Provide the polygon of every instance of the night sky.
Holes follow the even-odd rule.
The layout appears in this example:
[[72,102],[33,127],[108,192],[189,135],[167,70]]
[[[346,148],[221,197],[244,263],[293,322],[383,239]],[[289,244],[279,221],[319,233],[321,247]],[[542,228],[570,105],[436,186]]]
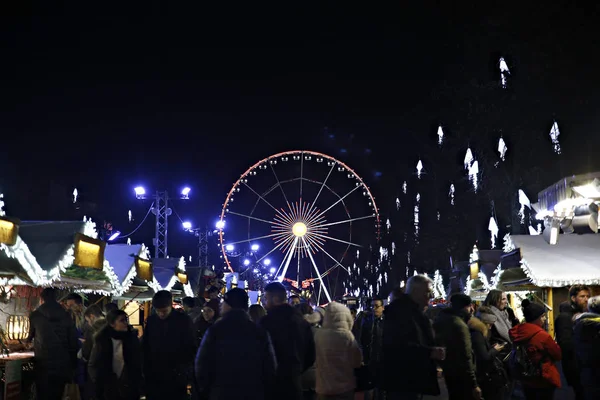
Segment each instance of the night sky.
[[[322,151],[350,164],[369,183],[384,216],[391,214],[403,180],[415,181],[414,167],[421,156],[427,170],[459,170],[467,146],[493,154],[500,132],[508,143],[508,173],[517,176],[533,201],[540,189],[566,175],[599,170],[598,104],[599,100],[598,9],[590,2],[498,2],[492,7],[478,3],[462,6],[425,1],[399,8],[352,8],[345,2],[336,7],[226,9],[159,7],[122,11],[122,17],[83,5],[67,10],[44,9],[6,19],[0,37],[2,56],[0,127],[0,186],[5,194],[8,213],[24,219],[75,219],[83,213],[97,221],[108,220],[125,233],[136,226],[127,222],[127,210],[131,209],[138,222],[149,207],[135,200],[132,188],[138,184],[175,193],[185,184],[192,187],[191,201],[173,205],[179,216],[200,225],[213,224],[229,187],[249,165],[280,150],[303,149]],[[481,212],[472,214],[477,240],[486,234],[490,194],[501,189],[490,184],[476,200],[474,194],[463,203],[476,202]],[[177,220],[172,219],[171,254],[195,254],[194,239],[181,231]],[[512,74],[508,90],[499,89],[498,57],[505,56]],[[559,122],[563,155],[554,154],[548,134],[554,118]],[[439,123],[445,127],[451,144],[444,158],[438,154],[436,130]],[[133,240],[151,243],[151,222]],[[76,211],[70,199],[73,188],[78,187],[82,202]],[[491,86],[483,97],[468,88]],[[535,178],[522,172],[537,167]],[[503,225],[510,224],[511,215],[505,215]],[[442,188],[434,196],[444,201]],[[421,192],[429,190],[425,180]]]

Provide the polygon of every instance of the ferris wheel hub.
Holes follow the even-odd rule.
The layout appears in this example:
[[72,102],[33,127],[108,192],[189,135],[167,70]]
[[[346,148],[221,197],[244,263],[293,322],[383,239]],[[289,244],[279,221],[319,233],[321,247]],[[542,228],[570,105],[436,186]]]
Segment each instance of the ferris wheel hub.
[[302,222],[297,222],[293,225],[292,229],[292,233],[297,237],[300,238],[304,236],[307,232],[307,226]]

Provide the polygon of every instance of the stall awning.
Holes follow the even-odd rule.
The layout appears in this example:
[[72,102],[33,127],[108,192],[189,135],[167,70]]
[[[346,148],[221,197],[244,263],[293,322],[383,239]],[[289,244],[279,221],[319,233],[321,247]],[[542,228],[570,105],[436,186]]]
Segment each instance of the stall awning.
[[521,267],[533,284],[539,287],[563,287],[575,284],[600,285],[600,235],[589,234],[581,235],[570,235],[562,234],[557,245],[549,245],[541,235],[534,236],[526,235],[515,235],[511,237],[515,247],[521,251]]

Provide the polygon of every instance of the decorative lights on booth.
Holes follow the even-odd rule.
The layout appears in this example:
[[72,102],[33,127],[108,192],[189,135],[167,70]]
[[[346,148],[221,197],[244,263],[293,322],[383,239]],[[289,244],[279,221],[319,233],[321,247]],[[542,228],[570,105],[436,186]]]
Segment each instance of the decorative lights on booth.
[[27,316],[19,315],[9,315],[7,319],[7,333],[8,339],[13,340],[17,340],[19,341],[28,339],[29,336],[30,326],[29,318]]
[[469,264],[470,266],[470,279],[474,280],[478,278],[479,272],[479,253],[478,249],[476,245],[474,245],[472,252],[470,256]]

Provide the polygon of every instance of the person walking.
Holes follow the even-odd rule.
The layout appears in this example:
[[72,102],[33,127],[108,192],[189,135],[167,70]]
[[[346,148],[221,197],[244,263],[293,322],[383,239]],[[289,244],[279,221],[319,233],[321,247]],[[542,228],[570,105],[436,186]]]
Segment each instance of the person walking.
[[94,344],[88,365],[88,371],[95,388],[96,400],[136,400],[140,398],[142,378],[142,361],[141,348],[136,331],[129,326],[127,315],[123,310],[113,310],[108,313],[105,326],[98,331],[94,338]]
[[596,296],[589,299],[588,304],[588,312],[583,314],[577,319],[575,324],[573,341],[577,356],[577,360],[581,373],[581,384],[584,400],[593,400],[600,399],[600,296]]
[[352,333],[353,320],[349,309],[345,306],[332,301],[326,308],[325,315],[322,328],[318,329],[315,334],[316,356],[316,390],[319,400],[353,400],[356,385],[354,370],[360,366],[362,362],[361,350]]
[[404,294],[399,287],[393,291],[392,301],[385,310],[385,323],[383,328],[382,365],[382,377],[381,388],[386,391],[388,400],[417,400],[423,395],[440,395],[440,390],[437,378],[437,369],[436,362],[442,361],[445,357],[444,348],[436,347],[431,322],[425,312],[433,293],[432,289],[433,281],[424,275],[416,275],[408,279]]
[[270,391],[273,387],[275,376],[276,363],[274,351],[268,334],[265,330],[250,320],[248,313],[248,296],[245,290],[235,287],[224,295],[221,307],[221,318],[210,327],[204,337],[195,360],[195,375],[198,398],[202,400],[264,400],[270,398]]
[[287,303],[287,294],[284,286],[279,282],[270,282],[264,289],[263,302],[268,314],[260,320],[259,325],[266,329],[270,334],[277,359],[277,378],[274,384],[273,393],[275,399],[302,400],[302,392],[301,375],[315,363],[315,345],[311,327],[303,318],[299,311]]
[[182,400],[186,398],[188,382],[190,378],[196,348],[192,320],[184,313],[173,311],[172,304],[173,300],[170,292],[162,289],[153,296],[152,303],[155,313],[149,316],[142,342],[144,376],[146,381],[146,394],[147,400]]
[[57,302],[55,288],[44,288],[40,296],[40,306],[30,315],[30,340],[33,340],[35,357],[35,372],[36,394],[38,400],[61,400],[66,384],[73,381],[77,363],[77,356],[78,348],[76,327],[69,313]]

